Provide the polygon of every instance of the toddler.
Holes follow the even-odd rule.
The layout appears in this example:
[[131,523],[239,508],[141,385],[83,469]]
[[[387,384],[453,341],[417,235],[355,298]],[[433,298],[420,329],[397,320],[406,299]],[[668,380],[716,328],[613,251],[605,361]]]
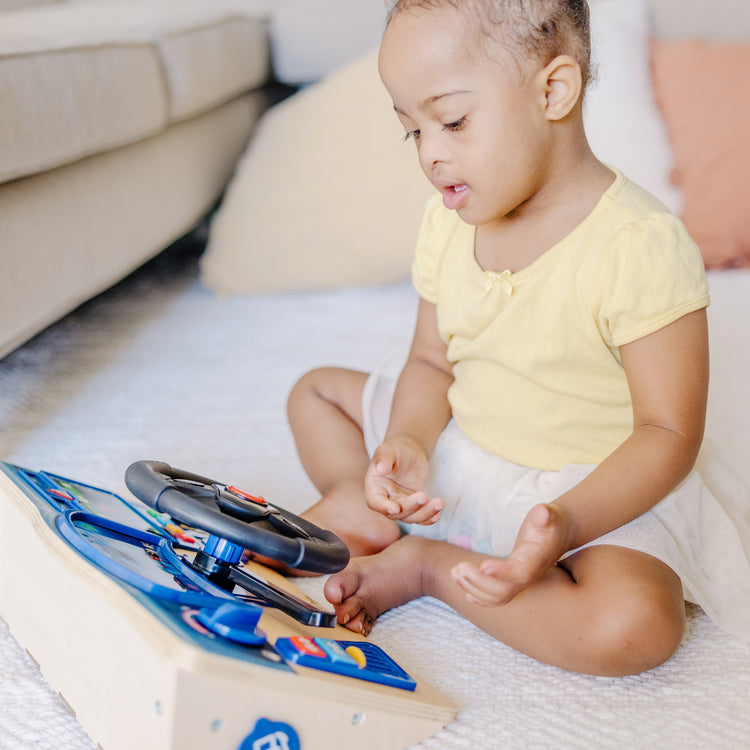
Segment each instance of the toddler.
[[337,368],[317,369],[302,378],[289,396],[289,417],[303,465],[322,496],[305,517],[343,537],[354,557],[346,569],[327,580],[325,592],[343,625],[366,634],[381,612],[426,594],[442,600],[492,636],[537,659],[575,671],[603,675],[635,674],[666,661],[682,641],[687,595],[720,620],[731,607],[730,594],[716,585],[717,565],[728,566],[725,546],[711,543],[698,527],[710,518],[714,533],[731,523],[693,469],[703,436],[708,381],[707,284],[700,255],[681,223],[655,199],[591,153],[584,131],[582,109],[590,62],[589,20],[586,0],[399,0],[392,9],[380,49],[379,71],[423,171],[438,192],[426,208],[411,275],[420,298],[414,337],[405,364],[389,362],[374,375]]

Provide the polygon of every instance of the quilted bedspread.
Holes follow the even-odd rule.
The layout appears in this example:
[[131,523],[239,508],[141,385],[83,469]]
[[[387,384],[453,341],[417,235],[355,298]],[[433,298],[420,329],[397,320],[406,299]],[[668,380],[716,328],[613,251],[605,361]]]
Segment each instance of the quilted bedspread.
[[[195,248],[182,246],[163,255],[112,290],[93,300],[0,362],[0,459],[32,468],[45,469],[125,493],[123,471],[134,459],[156,459],[256,490],[281,505],[299,512],[314,499],[314,490],[299,465],[285,417],[285,397],[298,375],[319,364],[339,364],[368,369],[393,345],[407,343],[416,310],[416,296],[408,284],[324,292],[217,299],[199,285]],[[750,748],[750,645],[722,633],[697,606],[689,608],[687,633],[679,650],[667,664],[646,674],[619,679],[582,676],[540,664],[489,638],[440,602],[425,597],[385,614],[376,624],[371,639],[458,704],[457,720],[419,747],[446,750],[461,748]],[[713,372],[708,434],[736,464],[750,501],[750,326],[750,271],[711,272],[713,303],[710,310]],[[95,747],[66,706],[0,620],[0,749],[86,750]],[[320,580],[303,584],[319,596]]]

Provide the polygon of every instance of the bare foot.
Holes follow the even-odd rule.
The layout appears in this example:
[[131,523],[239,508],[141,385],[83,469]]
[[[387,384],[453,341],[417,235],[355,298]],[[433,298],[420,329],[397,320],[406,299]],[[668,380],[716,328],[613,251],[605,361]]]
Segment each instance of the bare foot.
[[[313,506],[300,515],[320,528],[334,532],[347,546],[352,558],[376,554],[400,538],[402,530],[396,522],[370,509],[365,503],[362,493],[361,483],[340,485],[328,492]],[[306,576],[320,575],[291,568],[284,564],[248,550],[245,557],[287,575]]]
[[425,570],[424,546],[428,543],[423,537],[405,536],[379,553],[368,557],[354,558],[343,571],[330,577],[324,588],[325,596],[334,607],[339,623],[354,631],[367,635],[370,631],[376,618],[385,611],[424,595],[423,575]]
[[369,508],[364,501],[362,482],[337,485],[325,494],[318,502],[301,515],[307,520],[324,529],[332,531],[346,544],[352,558],[376,554],[400,538],[402,530],[395,521]]
[[489,558],[478,565],[465,561],[456,565],[451,572],[453,578],[465,592],[470,602],[486,606],[495,606],[508,603],[521,591],[544,575],[568,549],[570,530],[567,518],[557,506],[540,504],[530,510],[520,529],[513,550],[508,558]]

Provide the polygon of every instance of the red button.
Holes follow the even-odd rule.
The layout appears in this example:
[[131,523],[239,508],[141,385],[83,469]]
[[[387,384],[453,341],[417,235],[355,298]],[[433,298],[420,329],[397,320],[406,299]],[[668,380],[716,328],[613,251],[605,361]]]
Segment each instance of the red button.
[[228,486],[227,488],[231,493],[255,503],[263,505],[267,505],[267,501],[261,496],[256,496],[246,492],[234,486]]
[[69,501],[73,501],[74,497],[69,493],[65,491],[52,488],[48,488],[47,492],[52,495]]
[[294,636],[289,639],[298,652],[308,655],[324,658],[326,658],[325,652],[310,638],[303,636]]

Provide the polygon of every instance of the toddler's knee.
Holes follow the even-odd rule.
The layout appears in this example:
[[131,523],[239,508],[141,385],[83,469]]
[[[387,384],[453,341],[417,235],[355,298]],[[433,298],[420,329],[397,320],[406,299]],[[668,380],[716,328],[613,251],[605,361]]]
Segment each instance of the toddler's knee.
[[642,592],[622,600],[608,612],[603,614],[598,624],[598,636],[595,640],[603,675],[622,676],[644,672],[654,668],[667,661],[679,647],[684,634],[685,616],[684,604],[661,592],[649,592],[644,596]]
[[319,398],[326,379],[326,371],[330,368],[316,368],[302,375],[292,388],[287,399],[287,412],[291,415],[299,408],[310,402],[311,399]]

